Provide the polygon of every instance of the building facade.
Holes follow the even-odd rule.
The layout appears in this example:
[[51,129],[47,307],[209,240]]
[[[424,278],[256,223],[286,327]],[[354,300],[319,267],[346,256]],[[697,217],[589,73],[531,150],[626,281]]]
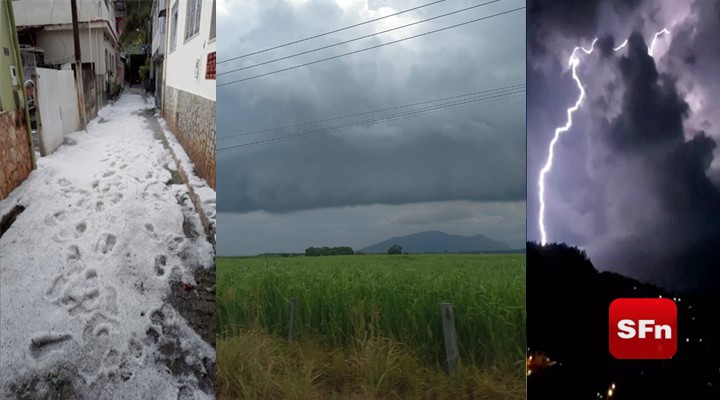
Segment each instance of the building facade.
[[152,27],[152,34],[151,53],[152,59],[151,80],[154,84],[153,90],[156,106],[162,109],[163,81],[163,74],[165,53],[166,35],[166,19],[167,9],[166,8],[167,0],[154,0],[151,13],[153,22]]
[[24,85],[24,75],[22,65],[22,57],[17,37],[11,2],[7,1],[0,1],[0,162],[0,200],[5,198],[26,179],[35,166],[30,131],[30,119]]
[[[83,66],[83,82],[88,112],[88,119],[96,115],[98,107],[106,102],[113,83],[122,84],[122,76],[118,74],[121,45],[118,38],[121,33],[118,28],[122,21],[116,14],[116,6],[120,5],[124,6],[124,1],[104,0],[95,1],[77,1],[77,8],[81,59]],[[55,0],[48,2],[38,0],[12,1],[21,44],[42,50],[43,54],[42,66],[52,68],[64,68],[75,61],[74,41],[70,0]]]
[[215,58],[216,50],[215,27],[215,0],[167,0],[165,42],[164,68],[162,73],[163,93],[161,102],[163,116],[194,164],[196,174],[206,180],[211,187],[215,189],[215,142],[216,138],[215,111],[216,90],[215,79]]

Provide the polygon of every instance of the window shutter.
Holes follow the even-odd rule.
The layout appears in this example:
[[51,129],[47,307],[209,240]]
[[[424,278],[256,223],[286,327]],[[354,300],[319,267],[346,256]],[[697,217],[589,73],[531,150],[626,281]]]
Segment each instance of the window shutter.
[[213,53],[208,53],[207,57],[206,72],[206,77],[204,78],[214,80],[216,79],[216,52],[211,52]]

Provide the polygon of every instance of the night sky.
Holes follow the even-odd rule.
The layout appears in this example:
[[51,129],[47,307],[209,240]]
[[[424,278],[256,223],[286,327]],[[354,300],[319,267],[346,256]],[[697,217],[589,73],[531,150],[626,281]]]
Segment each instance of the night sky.
[[[218,152],[217,165],[219,221],[218,255],[301,252],[308,246],[351,246],[357,249],[394,236],[430,230],[467,235],[483,234],[517,248],[525,243],[526,176],[525,96],[523,92],[512,98],[363,127],[332,134],[233,151]],[[217,88],[218,148],[306,132],[318,127],[301,127],[223,140],[233,134],[266,129],[525,83],[525,9],[502,16],[344,58]],[[219,1],[218,6],[218,61],[429,3],[425,0],[403,1],[312,0],[304,1]],[[523,6],[524,0],[507,0],[459,14],[293,59],[219,77],[218,84],[398,39]],[[219,73],[410,23],[474,5],[479,2],[460,0],[445,2],[348,31],[219,65]]]
[[[715,0],[613,1],[532,1],[528,5],[528,240],[539,241],[538,215],[539,209],[537,178],[546,159],[549,144],[555,129],[565,123],[567,108],[573,105],[579,93],[570,73],[568,59],[575,45],[588,46],[598,36],[597,50],[591,55],[581,54],[578,74],[588,92],[584,104],[574,116],[573,129],[563,135],[555,149],[555,164],[546,178],[546,226],[549,242],[564,242],[584,248],[597,269],[615,271],[676,290],[713,289],[720,283],[720,139],[720,2]],[[653,35],[665,27],[672,33],[659,37],[651,58],[648,51]],[[629,38],[628,46],[616,53],[613,49]]]

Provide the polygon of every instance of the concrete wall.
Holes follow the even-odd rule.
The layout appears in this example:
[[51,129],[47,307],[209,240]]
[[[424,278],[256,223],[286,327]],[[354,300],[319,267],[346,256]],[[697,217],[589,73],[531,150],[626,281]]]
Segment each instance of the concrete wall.
[[48,155],[63,143],[64,134],[76,131],[80,128],[76,85],[75,87],[74,71],[68,70],[56,70],[41,68],[37,68],[37,79],[36,94],[40,116],[41,128],[39,132],[40,138],[40,149],[42,155]]
[[[13,5],[16,23],[17,26],[30,25],[63,24],[72,24],[71,5],[70,0],[21,0],[19,1],[13,1]],[[113,6],[114,0],[78,0],[77,5],[78,21],[85,21],[102,19],[110,22],[114,31],[115,27],[115,15]]]
[[[185,39],[187,7],[189,0],[168,0],[167,11],[168,28],[165,34],[168,41],[165,46],[167,66],[165,84],[180,90],[201,96],[214,101],[216,97],[216,80],[205,78],[207,55],[216,51],[216,40],[210,38],[210,32],[211,22],[214,18],[213,7],[214,0],[202,0],[201,5],[200,32],[191,38]],[[177,4],[178,15],[177,32],[175,40],[175,49],[172,51],[172,36],[173,8]],[[199,66],[196,75],[196,64]]]
[[33,169],[32,154],[30,148],[29,136],[25,122],[25,115],[24,111],[0,111],[0,159],[2,162],[0,165],[0,200],[5,198],[18,186],[24,181]]
[[[100,23],[94,23],[89,32],[86,23],[79,33],[81,52],[81,58],[84,63],[91,62],[95,64],[95,69],[98,74],[103,74],[107,71],[115,71],[114,65],[106,63],[106,52],[113,54],[116,59],[119,57],[112,42],[107,40],[107,35],[103,35],[103,30]],[[62,64],[74,62],[74,47],[73,34],[71,29],[65,29],[63,30],[51,30],[38,32],[36,36],[37,40],[36,47],[44,49],[45,64]]]
[[216,147],[215,120],[216,114],[214,101],[195,94],[166,86],[163,103],[163,116],[195,166],[195,174],[206,180],[211,187],[215,189],[215,155]]
[[104,83],[105,75],[100,74],[95,75],[94,71],[84,64],[82,74],[85,105],[85,112],[86,122],[90,121],[96,117],[99,107],[103,102],[105,98],[104,91]]

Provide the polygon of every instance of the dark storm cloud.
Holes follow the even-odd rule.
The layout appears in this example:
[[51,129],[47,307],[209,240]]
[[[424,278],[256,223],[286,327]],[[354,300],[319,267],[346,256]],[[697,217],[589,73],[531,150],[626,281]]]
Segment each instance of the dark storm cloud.
[[611,35],[605,35],[598,38],[596,45],[598,50],[601,52],[601,56],[605,58],[614,56],[614,50],[617,46],[614,37]]
[[[340,133],[218,153],[219,211],[244,213],[259,210],[281,213],[330,207],[460,200],[481,201],[521,201],[525,199],[525,143],[524,96],[515,98],[363,127],[357,127]],[[218,137],[429,100],[524,82],[524,12],[517,12],[439,34],[304,68],[218,88]],[[361,13],[354,2],[323,1],[225,2],[219,17],[223,41],[218,43],[220,60],[380,16],[373,7],[392,6],[396,12],[425,2],[378,1],[369,3],[370,10]],[[377,44],[522,6],[524,1],[512,0],[425,24],[284,63],[280,63],[218,78],[219,83]],[[371,25],[330,37],[229,63],[225,69],[240,67],[389,28],[477,4],[472,1],[453,1],[422,9],[379,26]],[[218,148],[318,130],[314,125],[218,141]],[[319,126],[326,127],[348,122],[344,119]]]
[[[601,265],[613,269],[629,270],[636,274],[677,289],[706,289],[716,287],[720,277],[718,244],[720,240],[720,192],[707,175],[716,145],[715,141],[703,132],[694,133],[693,138],[687,141],[682,121],[688,116],[689,106],[679,97],[674,79],[658,72],[641,36],[635,34],[629,39],[629,56],[620,58],[618,69],[625,84],[622,113],[610,123],[603,139],[614,156],[609,160],[634,170],[631,174],[622,168],[606,167],[608,178],[614,180],[613,190],[605,195],[615,200],[607,204],[607,213],[616,216],[614,224],[615,232],[632,232],[626,236],[618,236],[608,241],[597,260]],[[643,212],[644,208],[653,210],[650,218]],[[639,174],[643,179],[635,179]]]
[[668,76],[660,76],[655,67],[655,61],[648,53],[648,48],[641,34],[635,31],[629,38],[628,47],[630,56],[620,58],[619,67],[626,89],[623,100],[624,113],[614,121],[609,131],[609,139],[614,149],[619,151],[651,148],[658,144],[678,145],[683,142],[683,121],[689,111],[687,103],[680,98],[672,78]]
[[618,14],[628,14],[640,6],[643,0],[528,0],[528,49],[532,54],[532,58],[543,57],[548,53],[548,45],[552,45],[551,35],[558,35],[580,39],[593,39],[598,32],[598,23],[602,4],[609,6]]
[[580,38],[592,36],[596,33],[595,23],[596,24],[599,0],[580,1],[572,0],[528,0],[528,50],[536,57],[543,57],[547,52],[547,35],[551,32],[558,32],[567,36],[571,36]]
[[[717,101],[717,73],[720,69],[720,7],[716,1],[697,0],[691,8],[679,1],[666,1],[634,4],[634,15],[625,16],[626,24],[615,28],[618,33],[614,39],[603,32],[612,32],[612,28],[602,24],[599,14],[575,31],[554,20],[554,14],[537,26],[544,26],[545,38],[556,43],[587,45],[598,32],[601,54],[585,57],[579,72],[588,93],[586,104],[576,116],[573,130],[561,140],[557,149],[555,167],[549,179],[547,216],[551,241],[565,241],[585,247],[593,262],[602,269],[614,270],[676,289],[711,289],[717,287],[720,277],[720,195],[717,176],[720,105]],[[577,97],[577,88],[556,60],[554,68],[533,68],[529,80],[528,126],[536,126],[529,131],[529,177],[536,176],[547,152],[547,144],[554,128],[562,124],[566,109]],[[655,59],[647,54],[652,34],[665,26],[672,30],[671,45],[654,53]],[[643,33],[631,33],[627,48],[617,53],[611,51],[633,27],[641,27]],[[560,59],[570,53],[539,54],[527,63],[531,67],[543,64],[542,58]],[[612,2],[595,2],[597,10],[616,4]],[[536,225],[530,222],[528,228],[530,237],[536,237]],[[529,213],[531,222],[538,214],[534,203]],[[536,186],[528,183],[531,198],[537,196]]]
[[[709,134],[716,134],[715,138],[720,140],[720,95],[720,80],[717,75],[720,70],[720,44],[717,39],[720,35],[720,2],[713,0],[697,0],[692,7],[694,17],[681,24],[673,30],[673,39],[669,52],[667,66],[679,79],[678,85],[690,100],[700,104],[690,118],[693,128],[707,130]],[[720,170],[720,166],[717,161],[712,174],[716,174]],[[720,161],[720,149],[715,148],[716,159]]]
[[[234,183],[235,196],[224,196],[222,208],[239,212],[247,212],[261,209],[271,212],[283,212],[326,207],[380,203],[399,204],[419,201],[468,200],[495,201],[521,201],[525,199],[524,182],[525,174],[518,166],[524,166],[521,142],[502,143],[506,138],[479,134],[454,137],[428,134],[417,138],[409,138],[396,142],[391,138],[379,138],[373,142],[356,144],[345,142],[340,138],[315,139],[302,143],[284,144],[287,148],[282,159],[267,159],[267,152],[251,151],[244,153],[242,165],[248,168],[218,168],[218,180]],[[455,122],[454,128],[463,131],[480,130],[484,128]],[[517,164],[509,168],[498,168],[509,163]],[[419,124],[414,129],[423,129]],[[368,132],[357,132],[359,136]]]

